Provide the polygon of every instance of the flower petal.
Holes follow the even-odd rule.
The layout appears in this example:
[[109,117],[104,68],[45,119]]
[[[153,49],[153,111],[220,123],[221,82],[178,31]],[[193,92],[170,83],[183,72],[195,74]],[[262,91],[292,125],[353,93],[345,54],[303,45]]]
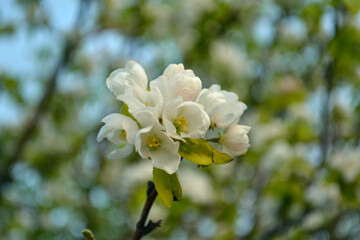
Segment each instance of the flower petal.
[[125,68],[121,68],[113,71],[110,75],[106,80],[106,84],[109,89],[117,96],[125,93],[133,95],[141,96],[142,90],[146,90],[147,86],[147,82],[148,82],[146,74],[143,68],[139,64],[134,61],[129,61],[125,66]]
[[110,128],[106,125],[105,125],[103,126],[102,126],[97,136],[97,142],[99,142],[103,140],[112,129]]
[[111,159],[121,159],[126,157],[132,153],[133,149],[133,144],[129,144],[129,143],[123,147],[119,149],[114,150],[108,154],[108,158]]
[[102,119],[102,123],[103,121],[108,127],[116,129],[123,129],[123,121],[127,119],[131,119],[130,120],[132,119],[124,115],[117,113],[113,113],[108,115]]
[[123,123],[123,127],[126,132],[126,138],[129,143],[134,144],[135,140],[136,134],[139,130],[139,128],[136,122],[131,119],[132,118],[126,118],[128,119],[124,119]]
[[167,68],[165,70],[163,74],[163,75],[166,79],[167,80],[168,80],[174,76],[176,74],[184,71],[185,69],[183,64],[169,64]]
[[145,105],[138,100],[135,96],[127,94],[122,94],[117,97],[118,100],[122,101],[128,105],[129,112],[133,115],[137,112],[143,110],[145,107]]
[[229,127],[225,133],[222,139],[223,145],[225,148],[227,152],[234,156],[238,156],[244,154],[250,146],[249,141],[247,134],[251,128],[247,126],[241,125],[236,125]]
[[151,81],[150,84],[150,88],[151,92],[154,88],[158,88],[162,96],[164,104],[168,102],[169,101],[168,90],[168,83],[165,77],[163,76],[161,76],[156,79]]
[[202,84],[201,80],[197,77],[194,74],[191,70],[186,70],[175,75],[168,81],[169,87],[169,94],[171,99],[180,96],[182,97],[184,101],[193,101],[198,98],[198,96],[201,90]]
[[152,112],[144,110],[144,111],[137,112],[134,116],[136,120],[140,123],[141,127],[145,127],[152,126],[155,131],[159,131],[163,129],[163,126],[160,124],[158,119]]
[[146,159],[149,157],[149,153],[150,151],[147,147],[146,137],[151,130],[152,130],[153,126],[148,126],[144,128],[139,130],[136,135],[135,140],[135,148],[136,150],[142,158]]
[[166,118],[163,122],[164,125],[167,133],[170,137],[184,141],[186,141],[183,138],[176,133],[176,129],[172,122],[171,122],[167,119]]
[[145,89],[147,88],[148,81],[147,76],[144,69],[143,69],[141,65],[136,62],[132,60],[131,60],[126,63],[125,68],[129,73],[128,79],[137,84],[142,88]]
[[195,139],[199,138],[204,137],[210,125],[210,120],[208,114],[203,110],[203,106],[197,103],[188,101],[180,104],[177,109],[178,109],[178,114],[182,116],[184,116],[188,123],[188,131],[186,132],[182,132],[181,135],[183,137],[195,138]]
[[166,104],[164,108],[163,116],[163,120],[167,119],[168,120],[171,122],[175,120],[177,116],[176,111],[176,109],[183,101],[181,96],[179,96],[177,97]]
[[222,90],[219,85],[215,84],[208,89],[202,90],[197,100],[197,102],[203,105],[205,110],[209,115],[211,123],[223,129],[227,128],[230,126],[237,124],[240,118],[247,107],[244,103],[238,101],[238,97],[235,93]]
[[154,167],[161,169],[165,171],[169,174],[172,174],[176,172],[180,163],[181,156],[178,153],[174,154],[164,151],[154,151],[149,153],[149,155],[152,161]]

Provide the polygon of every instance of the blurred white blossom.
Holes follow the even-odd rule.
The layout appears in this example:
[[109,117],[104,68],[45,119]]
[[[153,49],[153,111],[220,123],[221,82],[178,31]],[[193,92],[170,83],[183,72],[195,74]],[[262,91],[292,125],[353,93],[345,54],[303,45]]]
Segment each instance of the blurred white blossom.
[[246,53],[240,49],[237,45],[230,42],[223,41],[214,41],[211,45],[211,51],[210,49],[212,63],[216,66],[220,66],[222,68],[227,72],[231,72],[235,76],[239,77],[243,77],[248,71],[248,65],[249,65],[247,60]]
[[342,174],[346,181],[351,182],[352,182],[359,176],[360,170],[360,150],[358,149],[352,149],[350,150],[345,150],[337,152],[335,152],[332,156],[330,160],[330,166],[335,169],[339,170]]
[[306,199],[314,205],[317,206],[325,206],[332,207],[337,204],[340,200],[340,195],[341,197],[339,186],[336,184],[328,184],[320,182],[315,182],[307,189],[305,195]]
[[181,170],[180,175],[180,179],[183,184],[184,196],[189,197],[192,201],[205,204],[213,202],[215,199],[215,193],[213,189],[212,184],[210,179],[205,173],[193,170],[192,168],[186,167]]

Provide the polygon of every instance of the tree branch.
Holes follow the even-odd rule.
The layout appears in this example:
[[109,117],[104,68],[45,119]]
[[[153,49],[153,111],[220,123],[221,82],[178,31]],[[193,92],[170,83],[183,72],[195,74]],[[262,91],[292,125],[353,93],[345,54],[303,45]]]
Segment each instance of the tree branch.
[[33,134],[40,120],[49,107],[49,103],[56,90],[58,74],[62,68],[66,65],[75,46],[75,42],[68,40],[65,44],[64,50],[53,71],[49,78],[47,86],[43,95],[40,101],[37,106],[33,115],[27,123],[22,132],[14,148],[13,153],[8,159],[5,167],[1,170],[0,174],[0,183],[3,184],[11,180],[8,168],[14,163],[18,161],[25,146],[28,141]]
[[326,84],[326,90],[323,108],[322,119],[323,123],[323,127],[320,138],[321,153],[322,151],[321,158],[319,168],[321,168],[325,162],[326,162],[327,158],[331,135],[330,132],[330,125],[331,121],[330,117],[330,101],[332,89],[334,74],[334,61],[330,60],[328,64],[326,66],[324,71],[324,75]]
[[[320,137],[321,156],[320,163],[318,168],[324,167],[323,166],[326,161],[328,157],[328,153],[331,146],[333,135],[331,127],[332,122],[331,119],[331,113],[330,104],[331,96],[334,85],[334,79],[336,75],[335,70],[337,60],[336,56],[332,56],[329,60],[325,67],[324,71],[324,75],[325,85],[326,89],[322,115],[322,131]],[[333,39],[335,39],[338,35],[341,29],[341,25],[340,22],[343,17],[343,13],[344,9],[341,3],[339,1],[335,6],[335,10],[336,10],[335,14],[334,27],[335,31]]]
[[156,198],[157,194],[154,183],[150,181],[148,183],[147,194],[147,198],[142,211],[141,216],[136,226],[136,230],[132,237],[133,240],[138,240],[140,239],[154,230],[161,225],[161,220],[160,220],[156,222],[152,222],[151,219],[145,227],[145,224],[146,220],[149,214],[151,208]]
[[[58,75],[61,70],[67,65],[70,59],[72,54],[76,48],[80,39],[75,33],[75,37],[67,38],[61,55],[53,71],[49,77],[45,91],[35,110],[33,115],[30,119],[25,126],[18,139],[16,143],[12,154],[8,158],[4,165],[3,169],[0,169],[0,182],[1,186],[12,180],[9,172],[9,167],[13,164],[18,161],[21,155],[26,144],[31,137],[35,131],[42,117],[47,110],[50,102],[52,98],[56,91]],[[75,23],[75,30],[81,28],[81,23],[80,23],[83,18],[84,12],[87,6],[88,0],[82,0],[80,3],[77,19]]]

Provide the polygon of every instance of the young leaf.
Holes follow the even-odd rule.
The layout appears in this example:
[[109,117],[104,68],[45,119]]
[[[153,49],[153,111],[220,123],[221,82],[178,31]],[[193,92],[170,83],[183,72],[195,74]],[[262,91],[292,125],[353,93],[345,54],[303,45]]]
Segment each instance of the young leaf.
[[170,208],[172,204],[173,200],[173,196],[171,187],[171,183],[169,179],[169,174],[162,170],[154,167],[153,170],[153,178],[155,186],[156,189],[159,195],[159,196],[165,205],[166,207]]
[[173,195],[174,197],[173,199],[177,201],[181,200],[182,194],[182,190],[178,177],[176,173],[170,175],[171,186]]
[[83,236],[86,240],[96,240],[94,235],[91,230],[87,229],[83,229],[85,230],[81,230],[83,231],[81,232]]
[[217,164],[224,164],[229,162],[233,160],[232,156],[225,153],[219,151],[212,147],[206,140],[202,139],[191,139],[187,138],[185,144],[184,142],[180,142],[179,154],[188,160],[200,165],[210,165],[214,163]]
[[358,13],[359,9],[360,11],[360,1],[358,0],[345,0],[343,1],[345,5],[349,10],[355,14]]
[[153,168],[153,178],[155,186],[156,189],[161,199],[165,205],[166,207],[170,208],[172,204],[174,198],[174,196],[176,200],[180,200],[182,195],[182,191],[181,186],[179,182],[178,177],[176,173],[170,175],[166,173],[166,172],[162,170],[157,168]]
[[212,151],[213,149],[213,162],[216,164],[224,164],[229,162],[233,160],[233,157],[225,153],[219,151],[213,148]]
[[179,154],[184,158],[190,161],[200,165],[211,165],[213,162],[213,155],[212,148],[208,142],[206,140],[202,139],[195,139],[185,138],[186,142],[180,141],[180,143]]

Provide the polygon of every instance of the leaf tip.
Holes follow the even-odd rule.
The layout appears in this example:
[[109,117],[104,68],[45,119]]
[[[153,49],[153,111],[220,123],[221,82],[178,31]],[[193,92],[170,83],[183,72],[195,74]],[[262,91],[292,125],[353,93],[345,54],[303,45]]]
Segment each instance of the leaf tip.
[[81,232],[83,236],[86,240],[96,240],[94,235],[91,230],[87,229],[83,229],[85,230],[81,230],[83,231]]

